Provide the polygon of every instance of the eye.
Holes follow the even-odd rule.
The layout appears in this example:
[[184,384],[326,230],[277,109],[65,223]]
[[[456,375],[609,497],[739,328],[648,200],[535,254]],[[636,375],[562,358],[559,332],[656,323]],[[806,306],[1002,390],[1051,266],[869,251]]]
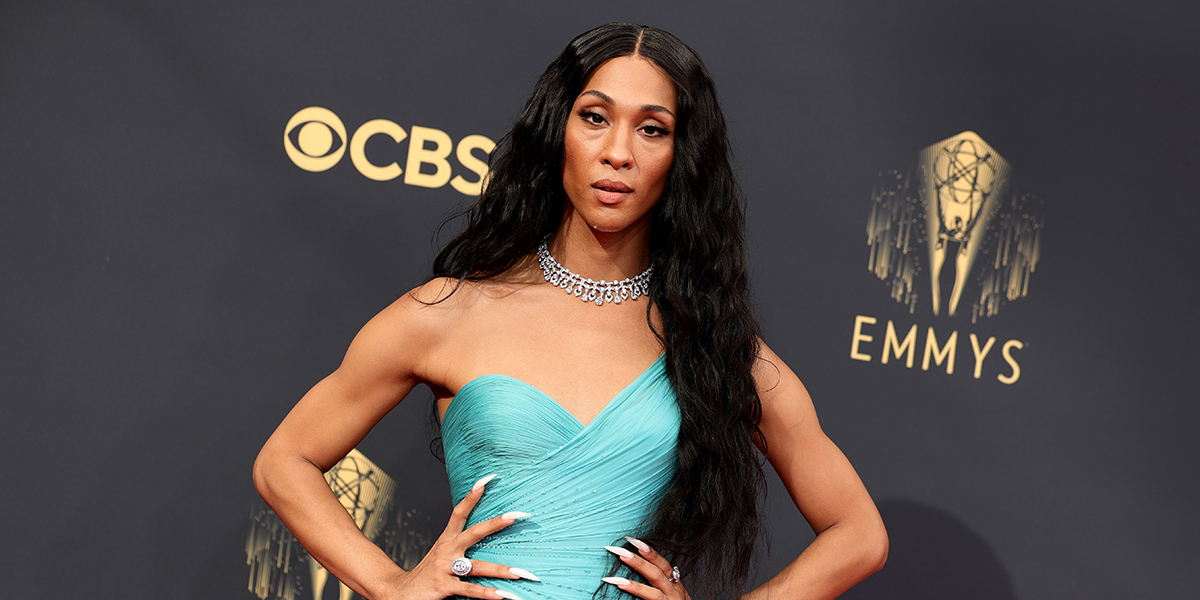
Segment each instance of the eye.
[[668,136],[670,133],[666,128],[655,125],[648,125],[642,128],[643,132],[652,137]]
[[594,125],[601,125],[605,123],[605,118],[597,112],[587,110],[580,111],[580,116],[588,123]]

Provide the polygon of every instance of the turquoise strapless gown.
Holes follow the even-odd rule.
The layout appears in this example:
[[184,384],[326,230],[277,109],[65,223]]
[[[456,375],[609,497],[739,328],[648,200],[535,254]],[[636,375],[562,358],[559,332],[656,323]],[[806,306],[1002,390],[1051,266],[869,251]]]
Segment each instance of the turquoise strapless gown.
[[468,382],[458,393],[444,415],[442,431],[447,469],[454,503],[459,502],[479,478],[496,473],[473,512],[468,525],[514,510],[533,514],[483,540],[465,553],[470,558],[523,568],[540,577],[541,581],[471,578],[478,583],[510,591],[525,600],[589,600],[616,562],[603,546],[623,543],[623,536],[641,534],[676,471],[676,445],[680,416],[661,356],[621,392],[586,426],[549,396],[525,382],[503,375],[485,375]]

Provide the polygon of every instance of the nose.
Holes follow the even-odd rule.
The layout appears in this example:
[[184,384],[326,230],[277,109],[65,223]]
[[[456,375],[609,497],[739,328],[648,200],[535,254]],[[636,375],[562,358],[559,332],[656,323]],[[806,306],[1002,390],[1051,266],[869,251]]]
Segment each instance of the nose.
[[601,158],[603,163],[618,170],[631,168],[633,160],[632,155],[632,132],[623,132],[615,127],[606,137],[605,144]]

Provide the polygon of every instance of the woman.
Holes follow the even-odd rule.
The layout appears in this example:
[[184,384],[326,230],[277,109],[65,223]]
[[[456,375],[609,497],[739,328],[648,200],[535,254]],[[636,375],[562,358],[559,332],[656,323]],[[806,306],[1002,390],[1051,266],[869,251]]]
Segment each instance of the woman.
[[[469,212],[467,226],[435,259],[434,278],[375,316],[355,338],[341,366],[304,396],[266,443],[255,465],[255,485],[308,551],[341,581],[366,598],[580,598],[623,592],[649,600],[690,598],[685,586],[725,596],[745,584],[760,523],[761,452],[772,464],[818,537],[797,559],[746,598],[832,598],[883,565],[888,542],[878,512],[850,464],[820,429],[810,398],[799,380],[759,338],[749,303],[740,194],[730,168],[725,128],[712,80],[693,51],[665,31],[628,24],[609,24],[582,34],[550,65],[494,158],[487,188]],[[361,534],[321,477],[419,382],[431,387],[437,399],[455,508],[446,529],[419,566],[405,573]]]

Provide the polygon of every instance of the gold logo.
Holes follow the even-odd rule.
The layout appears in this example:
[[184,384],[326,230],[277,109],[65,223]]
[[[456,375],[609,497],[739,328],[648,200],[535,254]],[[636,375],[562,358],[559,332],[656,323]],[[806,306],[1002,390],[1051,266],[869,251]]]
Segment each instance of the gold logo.
[[[349,146],[351,162],[362,175],[375,181],[389,181],[403,176],[403,182],[408,185],[437,189],[449,183],[455,190],[467,195],[479,195],[486,180],[488,169],[485,157],[493,151],[496,143],[482,135],[466,135],[456,145],[446,132],[439,129],[414,125],[407,131],[395,122],[385,119],[375,119],[363,123],[349,138],[345,126],[338,116],[328,109],[314,106],[302,109],[290,118],[285,127],[284,138],[285,152],[295,164],[306,171],[319,172],[330,169],[340,161]],[[379,165],[369,159],[366,152],[368,139],[383,134],[397,144],[408,140],[408,148],[404,168],[395,162]],[[460,175],[455,176],[449,157],[453,151],[457,163],[473,174],[473,181]]]
[[[308,107],[296,113],[288,122],[285,128],[284,141],[285,150],[293,162],[302,169],[312,172],[319,172],[327,170],[339,162],[345,151],[346,128],[340,119],[333,112],[321,107]],[[296,129],[296,143],[289,136]]]
[[[872,194],[867,226],[868,270],[887,284],[892,299],[908,308],[909,314],[915,315],[927,288],[932,316],[956,317],[968,304],[973,326],[983,318],[997,315],[1003,305],[1027,296],[1040,255],[1044,220],[1040,202],[1033,195],[1014,192],[1010,181],[1012,170],[1008,162],[975,132],[966,131],[922,149],[914,176],[894,169],[880,174]],[[1008,369],[995,377],[1004,384],[1016,383],[1022,373],[1014,351],[1026,347],[1020,340],[1010,339],[1000,344],[995,336],[984,337],[972,332],[967,334],[974,359],[973,378],[981,378],[986,362],[996,348]],[[921,340],[915,323],[901,336],[892,320],[886,320],[878,356],[882,365],[894,357],[912,369]],[[943,365],[947,374],[954,374],[960,336],[956,329],[940,338],[931,324],[924,335],[921,370]],[[856,315],[851,342],[851,359],[872,362],[871,343],[877,341],[879,318],[867,315]],[[928,288],[919,283],[923,271],[928,271]]]
[[[917,250],[923,243],[927,249],[929,280],[929,302],[933,315],[955,316],[969,287],[975,288],[969,298],[972,322],[998,314],[1001,305],[1026,296],[1041,253],[1041,236],[1045,225],[1040,203],[1033,195],[1013,193],[1009,182],[1011,170],[1007,161],[976,133],[967,131],[922,149],[916,178],[892,170],[881,174],[872,194],[871,209],[867,223],[868,269],[891,287],[891,297],[915,312],[922,294],[917,281],[923,269]],[[942,288],[947,279],[951,284],[948,293]],[[968,286],[973,277],[977,286]]]
[[[396,482],[355,448],[324,475],[331,489],[366,537],[376,543],[403,568],[410,571],[428,551],[436,537],[433,522],[418,510],[396,507]],[[299,600],[310,594],[304,594],[307,583],[313,600],[321,600],[330,574],[303,549],[275,514],[267,508],[251,515],[251,524],[246,545],[247,563],[250,568],[249,590],[262,600],[272,597],[287,600]],[[348,600],[354,592],[339,581],[339,599]],[[307,582],[299,573],[306,570],[308,574]]]

